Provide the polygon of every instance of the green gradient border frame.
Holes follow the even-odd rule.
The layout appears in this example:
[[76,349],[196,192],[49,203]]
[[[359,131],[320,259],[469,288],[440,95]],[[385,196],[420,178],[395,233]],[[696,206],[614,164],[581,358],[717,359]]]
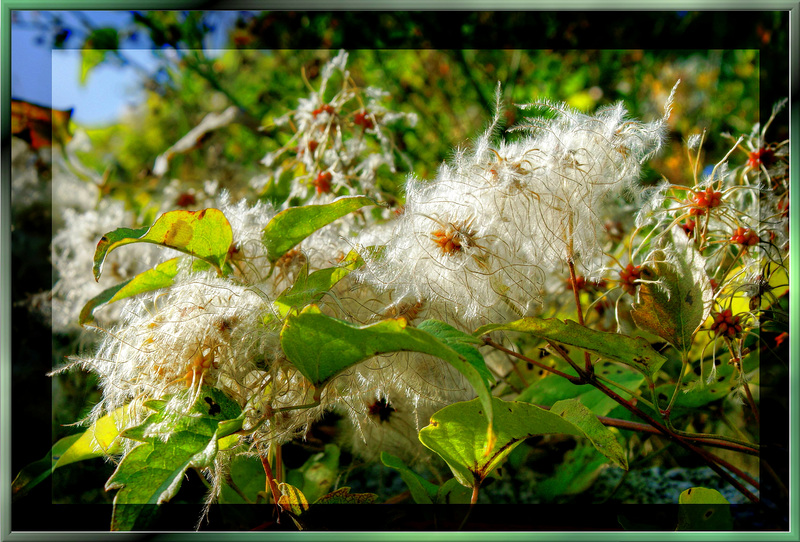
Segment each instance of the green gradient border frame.
[[[10,528],[11,505],[10,492],[12,477],[9,445],[11,434],[10,420],[11,400],[11,279],[6,270],[11,268],[10,177],[10,44],[11,40],[10,11],[18,10],[118,10],[135,4],[136,9],[203,9],[348,10],[491,10],[547,10],[562,11],[600,9],[610,11],[640,11],[673,10],[714,10],[725,11],[748,10],[786,10],[790,12],[790,42],[797,51],[800,23],[800,3],[796,0],[703,0],[696,2],[679,0],[611,0],[603,3],[587,0],[501,0],[494,2],[471,0],[346,0],[340,3],[333,0],[235,0],[230,4],[211,4],[188,0],[120,2],[96,0],[6,0],[0,8],[0,111],[2,143],[0,150],[0,270],[0,540],[18,541],[49,540],[85,541],[112,538],[112,533],[52,532],[12,532]],[[556,541],[589,540],[716,540],[741,541],[762,540],[779,541],[800,540],[800,508],[797,496],[800,489],[797,412],[800,375],[793,366],[789,382],[791,423],[790,510],[790,532],[726,533],[604,532],[347,532],[274,532],[247,532],[113,533],[113,538],[124,540],[155,538],[159,540],[234,540],[339,541],[380,539],[389,541],[412,540],[419,542],[450,540],[551,540]],[[797,216],[800,204],[800,103],[798,99],[799,75],[798,59],[790,53],[790,238],[794,244],[800,237],[800,223]],[[798,281],[800,277],[800,254],[794,250],[790,255],[790,322],[800,319]],[[790,335],[790,364],[800,360],[800,334]]]

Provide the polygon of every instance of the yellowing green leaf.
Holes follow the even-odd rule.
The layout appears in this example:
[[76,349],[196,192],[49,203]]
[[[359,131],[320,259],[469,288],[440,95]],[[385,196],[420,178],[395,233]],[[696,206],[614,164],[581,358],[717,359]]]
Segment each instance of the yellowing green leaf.
[[130,422],[127,412],[127,405],[115,410],[99,419],[82,434],[79,439],[56,460],[54,468],[60,467],[74,462],[104,455],[114,454],[120,452],[120,433]]
[[[83,324],[92,321],[95,310],[104,305],[143,293],[170,286],[178,272],[178,264],[179,258],[172,258],[126,281],[107,289],[90,300],[83,308],[80,314],[79,322]],[[194,260],[191,265],[194,271],[208,269],[211,265],[201,260]]]
[[120,228],[104,235],[98,244],[95,252],[93,270],[95,279],[99,280],[105,259],[110,252],[118,247],[132,243],[147,242],[175,249],[205,261],[212,265],[221,273],[225,264],[233,240],[231,227],[227,219],[221,211],[211,208],[198,211],[172,211],[164,214],[149,228],[132,229],[128,228]]
[[285,483],[279,483],[278,487],[281,493],[278,503],[283,509],[288,511],[296,516],[300,516],[304,512],[308,510],[309,504],[304,494],[297,488]]
[[673,232],[673,241],[671,246],[662,250],[654,251],[651,262],[644,266],[636,303],[631,313],[632,318],[638,327],[660,337],[683,352],[689,352],[694,335],[710,313],[713,293],[709,280],[704,268],[704,259],[698,252],[680,229],[676,228]]

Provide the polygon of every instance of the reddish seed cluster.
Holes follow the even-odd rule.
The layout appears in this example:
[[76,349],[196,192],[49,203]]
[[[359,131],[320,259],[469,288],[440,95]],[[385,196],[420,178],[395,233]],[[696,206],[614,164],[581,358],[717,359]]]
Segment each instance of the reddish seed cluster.
[[754,246],[760,242],[760,239],[756,232],[748,228],[738,227],[732,236],[731,241],[744,247]]
[[331,186],[332,174],[326,171],[320,173],[317,177],[314,182],[315,188],[318,195],[331,192]]
[[316,118],[320,113],[325,112],[329,114],[329,115],[333,115],[335,111],[333,107],[329,104],[325,104],[320,107],[312,111],[312,116]]
[[571,290],[582,290],[586,288],[586,279],[582,276],[576,276],[574,282],[571,277],[567,279],[566,284],[567,282],[567,287]]
[[589,282],[582,276],[578,275],[575,279],[574,285],[571,277],[566,280],[567,289],[572,290],[576,289],[579,290],[600,289],[604,289],[607,285],[606,281],[602,279],[594,283]]
[[307,147],[309,153],[313,154],[314,152],[317,148],[319,144],[316,140],[309,140]]
[[775,161],[775,155],[774,150],[766,148],[761,148],[757,150],[749,153],[748,157],[747,166],[753,169],[758,169],[762,164],[767,167],[771,166]]
[[374,127],[374,122],[368,117],[368,113],[365,109],[364,111],[355,112],[354,119],[354,123],[359,126],[362,126],[364,130],[370,129]]
[[719,285],[718,281],[716,279],[712,278],[710,278],[709,281],[712,291],[716,291],[718,289]]
[[456,230],[449,228],[447,229],[438,229],[431,233],[432,240],[440,247],[443,253],[448,255],[462,250],[462,244],[456,236]]
[[620,271],[620,281],[622,286],[626,293],[633,295],[635,294],[637,284],[634,282],[641,278],[641,266],[635,266],[631,263],[628,263],[626,267]]
[[687,219],[681,223],[680,226],[688,236],[691,236],[694,231],[696,227],[696,221],[691,219]]
[[717,207],[721,204],[722,193],[718,191],[714,191],[710,186],[705,191],[699,192],[694,195],[694,201],[693,206],[689,213],[692,215],[701,215],[705,214],[706,210]]
[[738,337],[742,331],[742,327],[740,323],[740,316],[733,316],[731,309],[726,309],[721,312],[713,314],[714,320],[711,326],[712,331],[716,333],[717,336],[722,336],[731,339]]
[[187,207],[192,206],[196,204],[196,199],[194,195],[190,192],[185,192],[180,194],[176,200],[175,204],[179,207]]

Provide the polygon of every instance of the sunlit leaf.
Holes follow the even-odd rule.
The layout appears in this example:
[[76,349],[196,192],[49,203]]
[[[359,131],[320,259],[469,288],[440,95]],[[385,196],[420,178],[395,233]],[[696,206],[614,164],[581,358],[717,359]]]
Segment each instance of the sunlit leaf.
[[557,433],[584,436],[590,440],[596,449],[622,468],[628,468],[625,453],[614,436],[589,410],[574,399],[557,402],[549,411],[527,403],[507,402],[493,397],[495,441],[487,454],[486,421],[480,402],[475,400],[453,404],[439,411],[431,417],[431,424],[419,431],[419,439],[424,445],[438,454],[447,462],[457,480],[466,487],[474,487],[482,482],[502,461],[511,451],[525,439],[537,435]]
[[[178,272],[179,258],[174,258],[159,264],[153,268],[141,273],[130,279],[105,290],[90,300],[83,308],[80,314],[79,323],[83,324],[92,321],[95,310],[104,305],[143,293],[166,287],[172,285]],[[202,260],[193,260],[192,269],[197,272],[210,268],[210,264]]]
[[95,457],[119,453],[121,449],[120,432],[124,430],[130,422],[127,405],[118,408],[112,412],[100,418],[82,434],[79,439],[56,460],[54,468],[60,467],[74,462]]
[[277,214],[267,225],[264,229],[262,240],[267,248],[269,261],[273,263],[304,239],[319,229],[348,214],[367,205],[375,205],[376,201],[364,196],[343,196],[327,204],[292,207]]
[[301,490],[307,498],[311,502],[330,491],[336,481],[339,471],[340,449],[334,444],[326,444],[323,451],[312,456],[298,469],[291,470],[287,475],[287,481]]
[[504,330],[524,332],[568,346],[576,347],[604,358],[622,363],[640,371],[647,375],[653,375],[667,359],[657,352],[643,338],[634,338],[615,333],[599,331],[582,326],[570,320],[562,321],[554,318],[548,319],[527,317],[507,324],[492,324],[484,326],[475,331],[474,335],[479,336],[498,330]]
[[209,263],[221,272],[225,264],[233,239],[232,231],[229,222],[222,212],[216,209],[211,208],[198,211],[173,211],[165,213],[149,228],[132,229],[128,228],[120,228],[104,235],[98,244],[95,252],[93,270],[95,279],[99,280],[106,257],[113,250],[129,243],[147,242],[175,249],[193,256]]

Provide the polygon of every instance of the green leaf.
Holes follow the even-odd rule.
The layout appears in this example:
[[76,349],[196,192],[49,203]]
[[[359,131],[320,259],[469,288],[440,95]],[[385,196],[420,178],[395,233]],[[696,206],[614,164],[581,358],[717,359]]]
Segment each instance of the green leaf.
[[222,273],[233,239],[231,227],[227,219],[221,211],[211,208],[198,211],[173,211],[165,213],[149,228],[132,229],[128,228],[120,228],[104,235],[98,244],[95,252],[93,271],[96,281],[100,277],[105,259],[110,252],[120,246],[132,243],[147,242],[175,249],[206,261]]
[[492,397],[494,408],[494,428],[496,440],[491,447],[487,446],[486,433],[486,420],[478,400],[453,404],[439,411],[431,417],[431,424],[419,431],[419,439],[427,447],[442,457],[450,467],[459,483],[467,487],[479,485],[502,461],[511,451],[525,439],[537,435],[556,433],[586,436],[601,453],[623,468],[628,468],[624,451],[610,431],[602,425],[595,416],[576,400],[559,401],[550,411],[525,403],[508,402]]
[[432,504],[436,499],[440,488],[413,471],[407,466],[403,462],[400,458],[386,452],[381,452],[381,460],[384,465],[398,471],[402,479],[409,488],[412,497],[417,504]]
[[351,251],[339,265],[334,267],[318,270],[310,274],[308,272],[308,263],[305,264],[294,284],[277,298],[274,303],[281,315],[285,316],[291,308],[302,307],[318,301],[336,284],[343,278],[363,265],[364,261],[355,251]]
[[656,335],[668,342],[684,353],[689,351],[695,333],[709,315],[713,300],[713,293],[710,282],[704,268],[705,260],[688,240],[680,228],[673,229],[673,241],[670,247],[652,252],[652,261],[644,266],[636,302],[631,313],[634,323],[640,328]]
[[128,409],[127,404],[100,418],[81,435],[79,439],[56,460],[54,468],[60,467],[75,462],[101,456],[119,453],[121,444],[119,437],[120,433],[129,423]]
[[249,504],[256,502],[259,493],[266,492],[266,475],[260,458],[235,454],[231,461],[229,473],[230,479],[243,494],[245,499],[227,483],[222,486],[219,498],[219,504]]
[[[693,382],[685,378],[682,384],[682,392],[678,394],[672,409],[673,419],[688,412],[704,408],[707,404],[722,399],[741,386],[739,371],[730,362],[730,353],[727,352],[716,357],[717,365],[712,377],[710,368],[714,362],[710,360],[705,360],[705,370],[700,374],[702,366],[698,363],[695,367],[697,377]],[[744,357],[741,363],[746,372],[747,381],[753,384],[757,384],[760,353],[756,351]],[[655,391],[660,400],[667,401],[671,398],[675,388],[675,384],[664,384],[657,387]],[[640,405],[644,410],[651,410],[645,405]]]
[[682,492],[679,498],[678,519],[677,531],[733,531],[733,522],[729,502],[716,490],[700,487],[693,487]]
[[370,493],[350,493],[350,487],[342,487],[317,499],[314,503],[315,506],[319,504],[373,504],[377,499],[377,495]]
[[50,476],[60,456],[74,444],[81,437],[81,433],[62,438],[56,442],[50,451],[41,459],[29,464],[20,470],[12,483],[12,499],[15,500],[24,496],[32,489],[41,482]]
[[595,450],[593,446],[580,442],[576,448],[566,453],[562,462],[556,466],[554,474],[547,478],[538,482],[535,487],[536,494],[548,503],[561,495],[574,495],[582,493],[590,488],[596,479],[607,460]]
[[[486,419],[492,420],[492,405],[486,371],[476,368],[477,358],[470,356],[470,361],[431,332],[441,332],[448,336],[453,328],[445,324],[427,326],[430,332],[408,326],[404,318],[390,319],[364,326],[358,326],[322,314],[318,306],[310,305],[297,314],[287,318],[281,331],[281,344],[287,359],[317,388],[317,395],[332,378],[345,369],[361,361],[379,354],[401,351],[411,351],[429,354],[447,361],[466,377],[477,393],[483,405]],[[462,342],[460,348],[464,348],[467,344]],[[486,430],[491,432],[491,423]]]
[[[107,289],[89,301],[82,309],[79,321],[81,325],[92,321],[94,312],[97,308],[132,296],[170,286],[178,272],[178,263],[180,258],[174,258],[159,264],[153,268],[115,286]],[[202,260],[194,260],[191,265],[194,271],[206,270],[210,267],[208,263]]]
[[[563,378],[550,375],[535,382],[521,392],[516,401],[550,406],[557,401],[576,397],[585,406],[598,416],[606,416],[619,404],[591,384],[576,385]],[[600,362],[595,365],[595,373],[610,379],[627,389],[633,391],[637,390],[643,383],[645,379],[643,375],[627,367],[622,367],[612,362]],[[569,367],[565,367],[564,371],[574,375],[574,371]],[[620,391],[612,386],[615,391]]]
[[312,456],[298,469],[290,471],[287,480],[294,485],[300,488],[309,501],[313,502],[318,498],[330,491],[336,481],[339,471],[340,448],[334,444],[326,444],[323,451]]
[[[179,489],[186,470],[191,467],[203,468],[210,466],[218,451],[218,439],[241,428],[242,420],[240,407],[222,392],[214,388],[203,387],[192,404],[183,409],[168,409],[166,401],[150,401],[144,405],[155,410],[141,425],[122,432],[124,437],[143,441],[124,457],[106,484],[106,490],[119,489],[114,499],[111,530],[131,530],[139,526],[137,520],[142,507],[129,505],[160,504],[172,498]],[[188,398],[192,390],[188,390],[176,398],[176,403]]]
[[424,331],[436,337],[443,343],[455,351],[477,370],[484,380],[487,386],[490,387],[494,384],[494,377],[486,365],[483,357],[477,349],[478,346],[482,345],[482,341],[478,338],[463,332],[441,321],[432,319],[421,322],[417,327],[417,329]]
[[269,262],[273,263],[308,236],[337,219],[367,205],[376,205],[376,201],[364,196],[342,196],[328,204],[293,207],[278,213],[267,225],[264,229],[262,240],[267,248]]
[[81,61],[79,83],[84,86],[88,78],[89,72],[99,65],[105,60],[107,53],[118,50],[119,40],[117,30],[112,27],[94,29],[87,38],[81,50]]
[[655,373],[667,359],[657,352],[642,337],[634,338],[616,333],[598,331],[582,326],[571,320],[546,319],[527,317],[507,324],[492,324],[481,327],[473,333],[476,337],[498,330],[508,330],[528,333],[540,338],[550,340],[565,345],[579,348],[604,358],[622,363],[642,372],[649,376]]

